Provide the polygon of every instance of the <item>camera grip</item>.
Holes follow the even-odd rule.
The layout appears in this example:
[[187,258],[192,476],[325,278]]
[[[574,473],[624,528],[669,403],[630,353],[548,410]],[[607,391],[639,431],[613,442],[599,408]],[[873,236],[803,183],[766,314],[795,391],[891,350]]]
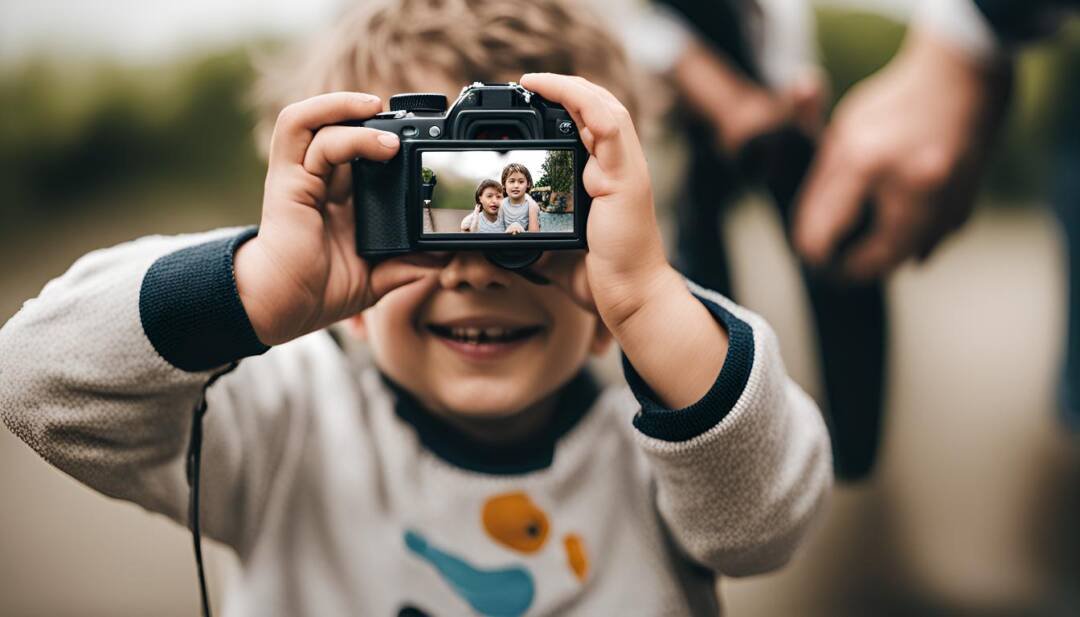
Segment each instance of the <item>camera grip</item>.
[[403,152],[386,162],[380,162],[357,159],[351,163],[356,227],[356,246],[358,254],[365,256],[383,256],[407,253],[410,249],[407,214],[408,182],[406,159]]

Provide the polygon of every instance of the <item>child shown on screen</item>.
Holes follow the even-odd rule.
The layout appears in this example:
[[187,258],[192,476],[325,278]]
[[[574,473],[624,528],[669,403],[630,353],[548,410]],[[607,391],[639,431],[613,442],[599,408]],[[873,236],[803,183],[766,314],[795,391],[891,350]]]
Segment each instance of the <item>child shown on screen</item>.
[[503,170],[501,176],[503,190],[506,195],[502,202],[500,215],[503,219],[508,233],[515,234],[525,231],[536,232],[540,231],[539,218],[539,205],[528,195],[534,184],[531,174],[527,167],[520,163],[509,163]]
[[464,217],[461,223],[461,231],[466,232],[501,233],[506,232],[506,225],[501,215],[500,203],[503,197],[502,186],[498,181],[491,179],[485,179],[478,185],[474,196],[475,202],[474,212]]

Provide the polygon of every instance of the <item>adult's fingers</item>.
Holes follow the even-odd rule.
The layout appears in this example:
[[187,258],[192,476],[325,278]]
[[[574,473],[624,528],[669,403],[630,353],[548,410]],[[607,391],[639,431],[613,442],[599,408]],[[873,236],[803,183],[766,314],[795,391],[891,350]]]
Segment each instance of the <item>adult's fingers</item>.
[[926,201],[919,196],[896,191],[882,191],[879,195],[874,227],[871,233],[848,251],[843,264],[844,273],[855,279],[864,280],[884,276],[893,270],[916,251],[922,240],[929,233]]
[[875,180],[873,168],[864,163],[856,164],[852,162],[852,157],[844,152],[833,142],[826,140],[813,163],[798,198],[793,236],[795,245],[806,261],[813,265],[821,265],[828,261],[835,249],[837,243],[857,221],[866,198]]
[[359,158],[374,160],[387,160],[395,155],[399,148],[399,138],[393,133],[369,128],[336,125],[323,127],[315,134],[304,156],[303,167],[310,173],[323,178],[328,178],[336,166],[345,164],[354,159]]
[[337,92],[315,96],[289,105],[280,112],[276,122],[270,149],[270,165],[304,162],[306,152],[315,132],[324,126],[342,123],[348,120],[361,120],[369,118],[382,110],[381,100],[373,95],[355,92]]

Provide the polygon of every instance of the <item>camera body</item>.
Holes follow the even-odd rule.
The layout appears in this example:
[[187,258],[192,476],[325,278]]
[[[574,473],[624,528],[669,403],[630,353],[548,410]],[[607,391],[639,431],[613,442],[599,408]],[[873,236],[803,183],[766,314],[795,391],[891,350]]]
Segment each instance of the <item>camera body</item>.
[[[464,88],[456,101],[447,109],[447,98],[440,94],[398,94],[390,98],[390,110],[354,124],[396,133],[400,138],[400,152],[387,162],[356,159],[351,163],[358,253],[367,259],[427,250],[481,250],[504,257],[501,261],[509,267],[552,249],[580,249],[586,247],[585,228],[590,200],[580,181],[588,155],[568,111],[515,83],[495,84],[475,83]],[[479,206],[480,187],[498,182],[500,205]],[[488,233],[468,233],[465,215],[489,216]],[[528,223],[516,228],[507,222],[524,211],[528,211]],[[511,172],[509,176],[528,188],[524,195],[521,186],[506,184],[507,170],[519,170],[518,178]],[[499,224],[515,233],[489,232]]]

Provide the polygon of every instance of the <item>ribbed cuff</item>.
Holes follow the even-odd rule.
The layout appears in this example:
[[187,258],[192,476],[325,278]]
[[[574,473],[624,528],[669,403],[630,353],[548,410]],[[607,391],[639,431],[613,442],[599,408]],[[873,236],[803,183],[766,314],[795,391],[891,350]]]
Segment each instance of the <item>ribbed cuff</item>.
[[252,227],[236,235],[185,248],[159,258],[147,271],[140,290],[140,318],[144,332],[156,351],[169,363],[183,371],[198,372],[225,365],[245,357],[261,354],[269,349],[257,337],[241,302],[235,280],[233,263],[235,251],[241,244],[257,235],[257,228]]
[[754,360],[754,343],[752,327],[716,303],[700,296],[695,295],[727,330],[729,345],[723,366],[714,384],[702,398],[692,405],[681,409],[673,410],[657,402],[656,395],[640,376],[624,354],[622,360],[625,377],[635,397],[641,405],[641,411],[635,416],[633,423],[637,430],[652,438],[673,442],[689,440],[706,432],[723,420],[742,395],[748,380]]

